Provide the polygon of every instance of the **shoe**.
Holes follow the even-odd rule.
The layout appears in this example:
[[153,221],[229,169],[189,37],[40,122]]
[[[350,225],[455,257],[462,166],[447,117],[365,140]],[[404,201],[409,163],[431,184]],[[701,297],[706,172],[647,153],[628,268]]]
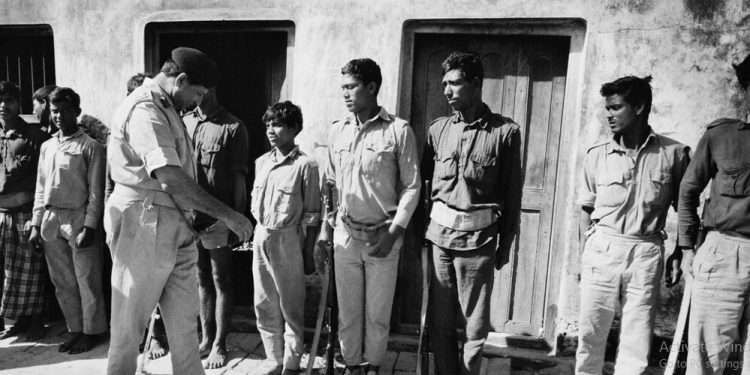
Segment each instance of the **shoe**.
[[343,375],[363,375],[363,370],[361,366],[357,365],[355,366],[346,366]]
[[368,365],[366,371],[366,375],[378,375],[379,367],[380,366]]

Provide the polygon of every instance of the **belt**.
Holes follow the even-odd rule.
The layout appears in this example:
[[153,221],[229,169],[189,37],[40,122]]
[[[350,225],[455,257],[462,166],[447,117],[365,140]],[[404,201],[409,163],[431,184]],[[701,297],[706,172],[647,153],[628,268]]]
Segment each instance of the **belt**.
[[24,191],[20,192],[3,194],[0,195],[0,208],[4,208],[9,209],[14,208],[33,202],[34,198],[34,192]]
[[498,220],[499,213],[493,209],[484,209],[467,212],[456,210],[449,207],[440,201],[435,201],[430,212],[430,218],[437,223],[445,227],[457,230],[466,231],[474,231],[483,229],[489,227]]
[[369,224],[365,223],[361,223],[353,221],[348,215],[343,214],[339,216],[342,221],[350,231],[369,233],[373,233],[376,232],[383,227],[391,224],[393,220],[389,219],[380,223]]
[[265,232],[271,234],[282,234],[287,233],[301,229],[301,225],[291,225],[284,227],[279,228],[275,228],[267,227],[258,223],[255,227],[256,232],[259,231]]
[[601,236],[606,238],[618,240],[622,240],[632,242],[652,242],[663,243],[664,240],[666,240],[667,236],[666,232],[662,231],[658,232],[648,235],[641,236],[635,235],[628,235],[598,230],[594,230],[593,235]]
[[112,194],[143,201],[149,203],[172,208],[178,208],[171,196],[165,192],[151,189],[147,189],[126,185],[119,184],[116,184]]

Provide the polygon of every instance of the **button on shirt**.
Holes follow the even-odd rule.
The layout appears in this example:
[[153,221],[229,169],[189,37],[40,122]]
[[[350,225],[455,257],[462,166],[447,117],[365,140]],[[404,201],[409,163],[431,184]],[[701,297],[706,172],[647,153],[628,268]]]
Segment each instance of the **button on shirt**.
[[487,105],[483,104],[477,120],[471,123],[466,123],[459,112],[437,119],[430,125],[424,152],[422,169],[426,178],[432,177],[432,200],[442,202],[449,207],[458,211],[469,212],[482,209],[491,209],[501,214],[499,224],[478,231],[461,231],[445,227],[431,220],[427,232],[427,238],[438,246],[458,250],[469,250],[478,248],[495,239],[499,229],[501,235],[512,235],[517,232],[521,200],[520,128],[512,120],[492,112]]
[[334,122],[329,132],[328,155],[326,159],[325,178],[334,181],[338,192],[339,210],[357,223],[366,224],[381,223],[389,219],[405,229],[419,201],[420,180],[415,135],[407,122],[390,114],[381,107],[377,115],[361,125],[354,114],[341,121]]
[[275,148],[258,158],[255,163],[255,180],[253,186],[251,208],[252,213],[260,225],[273,229],[280,229],[294,225],[313,226],[319,225],[320,215],[320,190],[318,168],[314,161],[296,147],[285,156]]
[[[248,171],[248,139],[245,125],[236,117],[221,107],[206,115],[197,110],[195,114],[198,118],[198,123],[195,129],[193,140],[195,147],[194,153],[197,166],[197,178],[199,185],[212,195],[230,207],[234,207],[234,177],[237,173],[247,177]],[[196,224],[199,228],[203,223],[216,221],[201,213],[196,219]]]
[[113,118],[111,131],[107,148],[107,159],[110,165],[112,178],[115,183],[140,188],[162,191],[161,185],[153,175],[153,171],[161,167],[172,166],[180,167],[190,177],[195,179],[195,167],[193,159],[193,148],[184,125],[170,97],[152,79],[145,79],[143,85],[135,89],[118,108]]
[[633,156],[620,146],[618,137],[591,147],[584,158],[584,179],[578,201],[581,206],[594,208],[591,218],[599,229],[612,233],[634,236],[648,236],[659,233],[664,229],[668,208],[672,204],[676,209],[679,185],[690,160],[688,147],[672,139],[655,133],[649,128],[650,133],[645,141]]
[[27,191],[32,193],[35,188],[39,151],[43,142],[49,139],[49,135],[38,128],[30,125],[18,118],[19,126],[9,131],[0,128],[0,166],[3,170],[0,174],[0,195]]
[[750,124],[741,120],[721,119],[710,124],[697,146],[692,160],[680,187],[680,198],[678,214],[680,239],[679,244],[683,246],[694,246],[698,233],[700,221],[697,211],[700,195],[711,179],[710,199],[704,210],[704,226],[724,233],[750,238]]
[[32,221],[32,225],[40,227],[45,209],[51,207],[55,208],[76,209],[86,206],[84,226],[92,228],[96,228],[99,224],[103,209],[104,176],[105,168],[105,152],[102,145],[79,129],[72,135],[66,137],[59,131],[43,144],[41,149],[37,177]]

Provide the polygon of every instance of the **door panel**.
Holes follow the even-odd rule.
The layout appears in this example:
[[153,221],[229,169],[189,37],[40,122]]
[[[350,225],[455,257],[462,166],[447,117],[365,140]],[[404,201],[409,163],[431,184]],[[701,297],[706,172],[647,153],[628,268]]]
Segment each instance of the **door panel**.
[[[414,42],[414,60],[411,109],[411,123],[422,146],[429,123],[436,118],[450,114],[450,109],[442,93],[440,64],[451,50],[471,50],[480,54],[484,66],[483,99],[493,111],[510,117],[520,125],[523,143],[522,154],[524,177],[520,234],[514,243],[508,264],[496,272],[491,305],[491,323],[493,331],[538,336],[543,326],[550,252],[550,241],[561,123],[569,47],[569,38],[552,36],[516,36],[449,34],[416,34]],[[419,319],[419,294],[421,290],[421,271],[415,251],[406,251],[403,258],[401,283],[398,292],[399,324],[417,324]],[[410,233],[413,238],[406,243],[416,247],[422,234]]]

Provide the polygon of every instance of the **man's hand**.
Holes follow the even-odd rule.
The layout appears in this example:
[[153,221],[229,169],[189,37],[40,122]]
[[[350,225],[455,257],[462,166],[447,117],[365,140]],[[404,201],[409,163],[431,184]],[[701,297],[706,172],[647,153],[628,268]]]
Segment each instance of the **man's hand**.
[[80,248],[85,248],[93,245],[95,229],[84,226],[83,229],[76,238],[76,246]]
[[30,232],[29,238],[28,240],[31,246],[34,250],[34,251],[42,253],[41,252],[43,251],[41,235],[40,236],[40,231],[38,226],[32,226]]
[[240,242],[244,242],[249,241],[252,236],[254,229],[252,222],[245,216],[235,211],[232,211],[228,218],[224,221],[229,228],[237,237]]
[[404,228],[394,224],[392,224],[387,231],[383,231],[378,237],[377,241],[372,249],[369,250],[368,255],[373,256],[371,257],[381,258],[385,257],[393,250],[393,246],[396,241],[404,232]]
[[694,250],[690,248],[677,247],[673,253],[667,258],[665,274],[665,283],[668,288],[670,288],[678,284],[684,272],[692,276],[692,264],[694,256]]

